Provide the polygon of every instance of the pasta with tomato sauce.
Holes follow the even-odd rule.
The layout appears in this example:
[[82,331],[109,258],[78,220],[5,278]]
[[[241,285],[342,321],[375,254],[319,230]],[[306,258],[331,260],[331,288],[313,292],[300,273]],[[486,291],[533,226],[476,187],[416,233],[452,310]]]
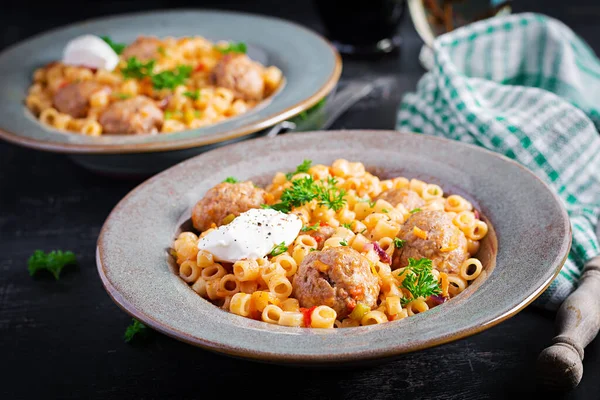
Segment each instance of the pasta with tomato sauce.
[[[366,171],[362,163],[339,159],[330,165],[314,164],[308,159],[293,172],[277,172],[265,189],[230,178],[212,188],[195,206],[191,217],[197,232],[181,232],[174,242],[172,252],[179,267],[179,274],[200,296],[237,315],[283,326],[322,328],[345,328],[396,321],[431,309],[458,295],[482,273],[484,267],[477,257],[481,240],[487,236],[488,226],[468,200],[456,194],[447,196],[439,185],[402,177],[382,179]],[[272,242],[261,242],[263,236]]]
[[66,47],[64,59],[51,63],[36,70],[25,101],[26,106],[42,123],[60,130],[95,136],[106,134],[147,134],[168,133],[207,126],[247,112],[272,95],[282,84],[284,78],[281,70],[274,66],[265,66],[249,58],[245,43],[213,42],[199,36],[181,38],[140,36],[132,44],[118,44],[106,37],[101,39],[92,35],[85,35],[71,41]]

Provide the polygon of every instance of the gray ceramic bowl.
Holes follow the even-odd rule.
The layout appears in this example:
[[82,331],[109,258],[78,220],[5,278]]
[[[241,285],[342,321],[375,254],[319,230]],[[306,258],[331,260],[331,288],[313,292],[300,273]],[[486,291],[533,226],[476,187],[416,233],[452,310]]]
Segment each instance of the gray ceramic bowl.
[[[558,199],[544,183],[523,167],[507,158],[477,147],[443,139],[393,131],[332,131],[289,134],[273,138],[259,138],[211,151],[184,162],[153,177],[134,190],[117,205],[106,221],[98,240],[97,261],[99,274],[108,293],[125,311],[158,331],[191,344],[229,355],[270,362],[323,365],[377,361],[466,337],[491,327],[516,313],[535,299],[558,273],[568,254],[571,238],[570,225],[566,212]],[[276,171],[291,171],[307,157],[317,163],[329,164],[339,158],[362,162],[371,171],[382,177],[400,176],[415,177],[439,184],[445,192],[461,194],[472,201],[492,227],[479,253],[486,270],[469,288],[452,300],[427,312],[398,321],[364,327],[325,330],[276,326],[231,314],[202,299],[176,275],[169,249],[182,226],[190,217],[190,209],[207,190],[228,176],[251,180],[263,186]]]
[[[120,15],[81,22],[38,35],[3,51],[0,56],[0,138],[36,149],[71,154],[76,162],[88,168],[101,172],[120,175],[154,173],[212,147],[250,137],[309,108],[333,90],[340,76],[342,67],[340,55],[323,37],[299,25],[280,19],[250,14],[207,10],[174,10]],[[60,60],[65,44],[75,36],[89,34],[108,35],[117,42],[132,43],[139,35],[170,36],[180,37],[199,35],[211,40],[243,41],[247,44],[250,57],[266,65],[275,65],[283,71],[285,82],[282,88],[271,98],[247,113],[210,126],[170,134],[154,135],[107,135],[92,137],[57,130],[41,125],[23,104],[35,69],[52,61]]]

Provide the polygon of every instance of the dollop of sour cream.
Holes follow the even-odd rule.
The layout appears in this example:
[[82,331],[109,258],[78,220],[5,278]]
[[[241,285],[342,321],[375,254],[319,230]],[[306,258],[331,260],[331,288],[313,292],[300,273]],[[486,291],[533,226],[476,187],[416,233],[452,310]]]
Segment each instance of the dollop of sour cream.
[[219,227],[200,239],[198,243],[198,249],[210,252],[217,261],[233,262],[243,259],[251,259],[262,258],[269,254],[274,248],[282,243],[288,246],[295,240],[302,227],[302,222],[296,215],[283,213],[272,209],[251,209],[241,214],[228,224]]
[[92,68],[103,69],[111,71],[115,69],[119,61],[119,57],[113,49],[103,40],[99,37],[90,34],[77,37],[68,42],[64,50],[62,62],[67,65],[84,66]]

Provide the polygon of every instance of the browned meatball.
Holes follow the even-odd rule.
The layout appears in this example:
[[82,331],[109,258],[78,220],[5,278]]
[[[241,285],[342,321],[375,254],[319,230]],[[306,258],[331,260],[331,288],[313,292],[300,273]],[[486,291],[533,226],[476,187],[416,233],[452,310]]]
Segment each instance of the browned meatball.
[[236,96],[240,97],[247,100],[262,100],[264,93],[264,82],[261,71],[261,67],[244,54],[234,55],[230,54],[223,57],[215,67],[211,76],[213,83],[217,86],[228,88],[234,92]]
[[122,55],[121,55],[123,59],[134,57],[142,61],[147,61],[157,57],[158,49],[160,47],[161,43],[159,39],[154,37],[138,37],[135,41],[124,49]]
[[420,208],[425,205],[425,201],[420,197],[418,193],[412,190],[406,189],[390,189],[383,192],[374,200],[382,199],[388,202],[394,206],[401,204],[409,211]]
[[53,103],[55,108],[59,111],[70,115],[75,118],[81,118],[86,117],[90,106],[90,97],[95,93],[103,90],[108,91],[111,89],[96,82],[90,81],[81,81],[67,84],[58,90],[53,97]]
[[293,289],[294,297],[298,299],[301,307],[308,308],[321,305],[327,305],[336,311],[338,319],[342,319],[350,314],[359,301],[373,309],[376,305],[380,289],[378,277],[373,274],[368,259],[350,247],[342,246],[310,253],[303,259],[293,280]]
[[197,230],[202,231],[209,229],[213,223],[219,226],[223,224],[224,218],[231,214],[237,216],[244,212],[254,208],[259,208],[265,201],[265,197],[266,193],[263,189],[255,187],[251,182],[231,183],[223,182],[210,189],[199,202],[195,206],[192,212],[192,219],[193,225]]
[[335,233],[336,229],[328,225],[323,225],[316,230],[310,232],[310,236],[314,237],[317,243],[318,250],[322,249],[325,241],[328,239]]
[[136,96],[134,98],[118,101],[111,104],[99,117],[99,122],[102,126],[105,133],[120,134],[130,134],[157,133],[164,121],[164,116],[162,110],[150,98],[143,96]]
[[[404,223],[397,236],[406,241],[403,247],[397,250],[394,254],[392,262],[393,268],[407,267],[409,258],[430,258],[434,267],[443,272],[456,273],[464,261],[468,258],[466,237],[460,229],[453,224],[449,215],[442,211],[422,211],[414,214]],[[414,230],[415,226],[426,233],[426,239],[416,236]]]

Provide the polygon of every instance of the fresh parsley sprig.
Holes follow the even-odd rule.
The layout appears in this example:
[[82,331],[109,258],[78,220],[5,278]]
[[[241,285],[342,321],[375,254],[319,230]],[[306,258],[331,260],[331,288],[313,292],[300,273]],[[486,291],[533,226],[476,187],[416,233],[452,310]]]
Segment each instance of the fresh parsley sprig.
[[295,172],[291,172],[286,174],[286,180],[291,181],[294,175],[301,173],[308,173],[309,170],[312,164],[312,160],[306,159],[301,163],[301,164],[297,166]]
[[337,182],[334,177],[329,177],[326,185],[317,186],[318,200],[319,198],[318,204],[321,206],[325,206],[337,212],[347,203],[344,197],[346,195],[346,191],[335,186]]
[[320,223],[318,222],[313,225],[311,225],[303,226],[301,229],[302,232],[315,231],[320,227]]
[[240,181],[234,177],[230,176],[228,177],[224,180],[223,179],[223,183],[237,183]]
[[335,179],[331,178],[327,181],[316,181],[309,176],[293,180],[291,187],[285,189],[282,193],[279,203],[272,205],[264,205],[261,207],[274,209],[282,212],[289,213],[293,207],[297,207],[310,202],[316,199],[319,205],[338,211],[346,204],[345,196],[346,194],[345,190],[335,187]]
[[395,247],[399,249],[403,247],[405,245],[406,241],[395,237],[393,242]]
[[146,62],[141,61],[136,57],[131,57],[127,59],[126,66],[121,69],[121,72],[125,78],[143,79],[144,78],[152,75],[155,64],[155,60],[152,59]]
[[430,259],[424,258],[417,260],[413,258],[409,258],[409,263],[406,268],[408,272],[404,271],[400,274],[406,274],[400,288],[406,289],[411,295],[411,297],[404,297],[401,301],[403,306],[420,297],[426,298],[432,295],[437,295],[441,294],[441,289],[438,280],[432,273],[432,262]]
[[417,208],[410,210],[410,214],[412,214],[422,211],[420,208]]
[[57,281],[60,277],[61,272],[65,266],[77,263],[76,262],[76,257],[74,253],[70,251],[66,251],[64,252],[60,250],[47,253],[41,250],[36,250],[30,257],[28,260],[28,269],[30,276],[34,276],[39,271],[46,270],[52,274]]
[[199,99],[200,99],[200,91],[201,90],[197,89],[194,91],[187,91],[183,93],[183,95],[195,101]]
[[247,51],[247,45],[243,42],[231,42],[224,46],[215,46],[215,49],[223,54],[236,53],[241,54],[245,54]]
[[157,74],[152,74],[151,79],[154,88],[158,90],[165,89],[173,89],[182,84],[190,77],[192,71],[192,67],[187,65],[179,65],[173,70],[169,70],[163,71]]
[[270,253],[270,255],[274,257],[279,255],[282,254],[287,251],[288,247],[285,244],[285,242],[281,242],[281,243],[275,246]]
[[101,36],[100,38],[108,44],[113,50],[116,54],[120,55],[124,50],[127,46],[127,44],[114,42],[109,36]]
[[154,88],[158,90],[163,89],[173,89],[182,84],[189,78],[192,72],[192,67],[187,65],[178,65],[175,69],[163,71],[158,73],[154,73],[154,69],[156,62],[154,59],[144,62],[135,57],[131,57],[127,59],[126,66],[121,69],[121,72],[125,78],[143,79],[147,77],[150,78]]
[[133,340],[134,337],[138,336],[145,336],[149,333],[149,328],[138,320],[134,318],[131,323],[127,328],[124,334],[124,338],[125,342],[129,342]]

